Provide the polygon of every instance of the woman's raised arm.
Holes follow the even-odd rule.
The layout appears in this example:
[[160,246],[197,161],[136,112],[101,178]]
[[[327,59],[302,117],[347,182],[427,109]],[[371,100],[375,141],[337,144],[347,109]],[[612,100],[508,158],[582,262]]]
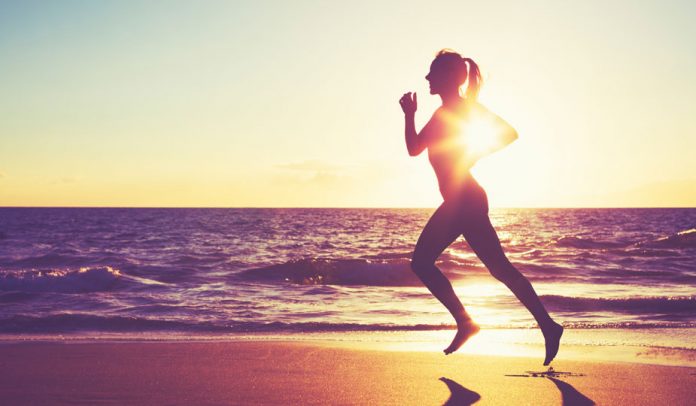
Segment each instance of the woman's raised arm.
[[505,147],[513,142],[518,139],[518,134],[516,130],[508,123],[503,119],[494,113],[489,110],[484,106],[480,105],[485,112],[485,113],[494,124],[499,133],[499,142],[497,146],[493,152],[494,152]]
[[404,113],[405,123],[405,139],[408,152],[410,156],[416,156],[423,152],[427,148],[428,144],[429,134],[432,130],[433,125],[432,124],[433,120],[431,119],[422,130],[419,134],[415,128],[415,113],[417,109],[417,94],[409,92],[402,96],[399,102]]
[[469,128],[465,132],[469,138],[467,144],[467,151],[468,159],[475,162],[484,157],[500,150],[512,143],[518,138],[517,131],[508,123],[500,117],[486,108],[485,106],[478,104],[472,116],[467,124]]

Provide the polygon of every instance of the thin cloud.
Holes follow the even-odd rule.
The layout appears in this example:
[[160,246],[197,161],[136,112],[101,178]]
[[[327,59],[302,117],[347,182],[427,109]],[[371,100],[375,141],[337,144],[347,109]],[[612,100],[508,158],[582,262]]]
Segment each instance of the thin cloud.
[[77,179],[73,177],[67,176],[64,177],[56,178],[49,180],[49,184],[54,185],[65,184],[69,184],[77,182]]
[[324,172],[334,172],[343,169],[343,167],[339,165],[332,164],[324,161],[318,160],[308,160],[300,162],[275,165],[275,168],[288,170],[299,171]]

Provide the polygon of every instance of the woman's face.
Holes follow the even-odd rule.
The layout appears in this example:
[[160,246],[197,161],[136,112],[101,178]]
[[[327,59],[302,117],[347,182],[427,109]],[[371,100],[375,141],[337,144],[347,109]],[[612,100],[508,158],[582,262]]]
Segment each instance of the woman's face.
[[452,86],[457,86],[456,82],[448,73],[441,64],[436,64],[435,61],[431,64],[429,73],[426,75],[425,79],[429,82],[430,88],[430,94],[441,94],[443,91],[445,89]]
[[453,69],[445,63],[441,61],[434,61],[430,66],[430,72],[424,77],[430,84],[430,94],[441,94],[451,88],[459,89],[462,83],[458,79]]

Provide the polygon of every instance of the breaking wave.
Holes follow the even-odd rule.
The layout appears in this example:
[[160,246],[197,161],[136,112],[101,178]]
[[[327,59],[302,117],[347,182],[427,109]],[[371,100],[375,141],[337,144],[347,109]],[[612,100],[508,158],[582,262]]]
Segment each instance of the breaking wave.
[[307,285],[325,284],[330,285],[358,285],[381,286],[422,286],[422,283],[411,270],[409,261],[404,259],[386,260],[340,259],[336,260],[330,259],[302,259],[265,267],[245,270],[240,273],[241,277],[248,280],[267,282],[286,282]]
[[637,245],[653,247],[674,248],[696,248],[696,228],[685,230],[677,233],[650,241],[640,243]]
[[687,248],[696,248],[696,228],[681,231],[664,237],[632,243],[624,243],[617,241],[603,241],[587,237],[571,236],[564,236],[554,241],[554,245],[560,247],[582,249],[606,249],[636,247],[661,248],[672,248],[676,249]]
[[617,242],[607,241],[599,241],[589,238],[573,236],[564,236],[555,241],[555,245],[560,247],[564,247],[582,249],[604,249],[620,247],[626,245]]
[[64,269],[0,271],[0,292],[48,292],[71,293],[82,293],[114,290],[122,283],[138,283],[148,285],[162,285],[162,283],[153,280],[127,275],[118,270],[108,266],[101,267],[84,267],[76,270]]
[[557,311],[561,311],[584,312],[588,311],[630,313],[640,314],[645,313],[651,314],[658,313],[683,314],[690,316],[696,312],[696,297],[692,296],[674,297],[642,297],[620,298],[598,298],[572,297],[553,295],[545,295],[540,297],[544,304]]
[[[56,314],[48,316],[34,316],[18,315],[0,319],[0,333],[64,333],[97,331],[104,332],[157,332],[206,333],[271,333],[314,332],[344,332],[409,331],[435,331],[457,329],[455,324],[371,324],[349,323],[300,322],[293,323],[281,322],[238,322],[190,321],[118,316],[101,316],[90,314],[69,313],[71,314]],[[659,323],[648,322],[610,322],[606,323],[564,323],[565,328],[579,329],[623,328],[628,329],[664,328],[695,328],[696,324],[689,322]],[[491,325],[486,328],[511,329],[519,329],[521,326],[497,326]]]

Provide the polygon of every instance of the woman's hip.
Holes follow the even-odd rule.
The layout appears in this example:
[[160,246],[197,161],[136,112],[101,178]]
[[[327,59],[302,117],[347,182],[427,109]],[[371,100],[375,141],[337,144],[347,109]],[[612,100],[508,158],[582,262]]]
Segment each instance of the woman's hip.
[[489,209],[487,195],[484,189],[477,184],[474,186],[469,186],[453,193],[448,193],[445,197],[443,205],[449,207],[452,213],[457,213],[457,216],[487,216]]

